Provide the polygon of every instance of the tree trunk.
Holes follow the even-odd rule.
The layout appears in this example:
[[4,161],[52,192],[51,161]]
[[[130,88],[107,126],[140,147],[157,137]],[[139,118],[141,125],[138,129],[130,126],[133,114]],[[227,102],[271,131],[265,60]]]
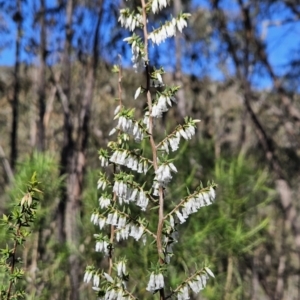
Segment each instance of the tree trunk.
[[13,17],[13,19],[17,24],[16,46],[15,55],[14,78],[14,84],[12,104],[12,122],[11,139],[11,143],[10,164],[12,169],[14,171],[16,162],[18,155],[18,149],[17,145],[18,139],[18,133],[19,111],[19,104],[20,82],[20,60],[21,46],[22,28],[22,24],[23,18],[22,13],[21,0],[17,0],[17,10]]
[[[81,210],[81,198],[83,186],[83,181],[86,162],[85,154],[89,135],[89,127],[90,115],[98,56],[99,33],[102,15],[102,1],[99,1],[99,7],[100,11],[96,26],[93,47],[93,54],[87,64],[85,84],[85,89],[82,98],[82,102],[78,105],[71,106],[71,68],[69,56],[71,51],[72,31],[72,23],[73,5],[72,0],[67,3],[67,14],[66,37],[64,65],[63,71],[66,82],[64,88],[59,88],[58,82],[56,81],[58,92],[61,99],[64,112],[64,145],[61,155],[61,173],[66,175],[66,185],[62,193],[62,197],[59,206],[58,216],[59,228],[59,239],[63,242],[67,242],[70,251],[69,258],[69,272],[71,289],[70,294],[70,299],[75,300],[79,300],[79,294],[78,290],[81,280],[80,275],[82,273],[78,251],[80,240],[80,231],[79,222]],[[80,110],[75,110],[78,106]],[[76,118],[79,118],[77,123]],[[70,108],[73,107],[74,111]]]
[[44,119],[46,107],[46,66],[47,49],[46,30],[45,17],[46,19],[45,12],[46,14],[45,7],[45,0],[40,0],[40,43],[39,48],[40,62],[38,74],[38,85],[37,92],[38,96],[39,114],[37,130],[37,148],[40,152],[45,150],[45,130]]

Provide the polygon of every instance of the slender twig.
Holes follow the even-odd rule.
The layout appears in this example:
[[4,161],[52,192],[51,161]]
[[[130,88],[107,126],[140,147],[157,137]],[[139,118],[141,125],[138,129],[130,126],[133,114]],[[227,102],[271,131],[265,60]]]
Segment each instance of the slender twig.
[[[147,102],[149,110],[149,138],[152,151],[153,165],[155,172],[158,168],[157,159],[157,151],[155,143],[153,136],[153,117],[151,116],[152,108],[152,102],[150,88],[150,70],[148,52],[148,35],[147,26],[146,7],[145,0],[141,0],[143,20],[144,46],[146,65],[146,77],[147,83],[146,88]],[[160,264],[164,264],[163,253],[162,237],[162,233],[164,221],[164,210],[163,212],[164,202],[163,187],[160,186],[159,191],[159,206],[158,217],[159,217],[158,221],[157,232],[156,236],[157,236],[156,240],[157,248],[159,259]],[[161,300],[165,299],[164,293],[164,289],[160,289],[160,298]]]
[[[16,251],[18,243],[16,239],[14,242],[13,250],[11,256],[12,261],[11,263],[10,272],[11,276],[14,272],[16,259]],[[13,280],[10,280],[10,282],[7,291],[6,299],[9,300],[10,298],[11,293],[13,284]],[[20,231],[21,225],[19,224],[17,229],[16,236],[17,237],[21,236],[20,235]]]
[[[112,275],[111,274],[113,266],[113,256],[112,258],[113,252],[113,245],[115,233],[115,227],[116,226],[112,225],[110,227],[110,241],[111,247],[109,251],[109,269],[108,274]],[[122,80],[122,74],[121,61],[119,65],[118,80],[118,86],[119,98],[119,102],[120,108],[122,105],[122,84],[121,86]],[[115,192],[113,194],[113,202],[116,202],[117,196]],[[116,172],[116,165],[114,164],[113,166],[114,170],[114,175]],[[120,135],[120,132],[119,133]]]

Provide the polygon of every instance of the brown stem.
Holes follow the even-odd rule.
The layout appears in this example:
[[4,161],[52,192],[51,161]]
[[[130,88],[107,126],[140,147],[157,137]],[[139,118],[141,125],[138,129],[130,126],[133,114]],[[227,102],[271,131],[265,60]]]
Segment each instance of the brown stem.
[[227,266],[227,274],[225,288],[225,293],[224,300],[229,300],[230,298],[230,289],[232,281],[233,267],[233,260],[232,256],[229,256]]
[[[149,138],[152,151],[153,165],[155,172],[158,168],[157,159],[157,151],[155,143],[153,136],[153,117],[151,116],[152,108],[152,102],[150,90],[150,69],[148,59],[148,37],[147,26],[146,7],[145,0],[141,0],[143,17],[143,21],[144,27],[143,25],[144,39],[144,46],[146,65],[146,77],[147,83],[146,88],[147,102],[149,110]],[[163,255],[162,236],[162,232],[164,221],[164,210],[163,212],[164,200],[163,189],[161,186],[159,189],[159,208],[158,217],[159,217],[157,229],[156,240],[157,248],[159,259],[160,264],[164,264]],[[160,300],[165,300],[164,289],[160,289]]]
[[[17,240],[15,240],[12,255],[12,261],[10,270],[10,274],[13,274],[15,266],[16,259],[15,255],[16,255],[17,244],[18,246]],[[9,286],[7,290],[7,294],[6,299],[8,300],[10,299],[10,295],[12,290],[13,281],[11,279],[9,285]],[[18,227],[16,237],[19,237],[20,235],[20,229],[21,225],[19,223]]]

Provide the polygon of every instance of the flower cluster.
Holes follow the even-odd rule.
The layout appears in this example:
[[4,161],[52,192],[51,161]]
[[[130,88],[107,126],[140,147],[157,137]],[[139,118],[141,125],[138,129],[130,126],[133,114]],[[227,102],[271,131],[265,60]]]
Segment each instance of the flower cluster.
[[88,283],[93,279],[93,286],[95,287],[99,287],[100,283],[100,276],[98,272],[96,272],[94,267],[92,266],[88,266],[86,269],[84,276],[83,282]]
[[148,170],[148,160],[144,158],[141,158],[134,154],[129,151],[121,149],[116,149],[112,155],[110,159],[110,161],[116,164],[122,165],[125,166],[134,171],[137,171],[138,173],[142,173],[146,174]]
[[159,11],[166,7],[167,5],[167,0],[153,0],[151,5],[152,11],[154,14]]
[[105,226],[106,222],[106,217],[103,216],[103,215],[96,211],[94,211],[91,216],[90,220],[94,225],[98,225],[100,230]]
[[100,177],[97,183],[97,189],[100,189],[105,190],[106,188],[110,183],[108,179],[104,173],[100,172],[100,176],[98,177]]
[[96,239],[95,251],[97,252],[101,252],[108,256],[109,255],[110,247],[111,244],[110,243],[107,239],[107,238],[102,236],[102,234],[94,234],[94,236]]
[[109,207],[111,203],[111,199],[107,196],[109,195],[101,195],[101,197],[99,199],[99,205],[101,209],[105,209]]
[[139,14],[132,13],[128,10],[130,9],[121,9],[120,11],[120,15],[118,21],[122,24],[120,25],[126,29],[128,29],[133,32],[136,27],[140,27],[142,23],[142,16]]
[[[139,142],[144,138],[143,133],[138,122],[131,119],[132,118],[127,118],[124,116],[120,116],[119,119],[118,124],[116,128],[123,131],[124,132],[133,136],[135,140],[135,141]],[[116,131],[115,130],[110,133],[111,134],[112,134]]]
[[[128,239],[129,236],[133,237],[135,240],[139,240],[143,235],[145,231],[145,226],[143,225],[144,221],[141,219],[135,221],[131,221],[125,214],[115,210],[108,213],[107,218],[100,213],[95,211],[91,217],[91,222],[95,225],[99,225],[100,230],[106,225],[112,225],[116,226],[116,240],[119,241]],[[106,254],[108,254],[109,241],[101,235],[95,233],[94,237],[97,239],[96,248],[96,252],[103,252]]]
[[215,191],[213,187],[211,185],[208,192],[201,192],[197,193],[197,192],[187,198],[187,200],[182,204],[182,208],[180,213],[179,208],[176,211],[175,209],[175,213],[181,224],[184,223],[189,216],[190,214],[195,213],[202,207],[206,206],[211,205],[215,198]]
[[163,42],[168,38],[172,37],[176,35],[176,27],[181,33],[183,29],[183,28],[187,26],[187,22],[186,19],[191,15],[187,14],[183,14],[175,18],[174,17],[171,21],[167,21],[164,25],[150,33],[148,37],[153,43],[158,45]]
[[155,274],[153,271],[150,276],[150,277],[146,290],[150,291],[150,292],[154,293],[158,290],[162,289],[164,286],[164,278],[162,273]]
[[117,275],[118,277],[122,278],[127,276],[128,275],[126,271],[126,260],[124,259],[116,263]]
[[200,121],[198,120],[190,120],[184,125],[180,125],[176,128],[174,132],[164,139],[160,146],[162,150],[163,150],[168,153],[169,153],[169,148],[170,146],[172,152],[176,151],[179,147],[180,141],[182,136],[185,140],[187,140],[191,139],[194,134],[195,136],[195,124]]
[[141,188],[135,187],[138,184],[130,183],[130,184],[124,181],[118,180],[116,180],[113,187],[113,192],[115,192],[118,197],[120,205],[124,202],[124,203],[128,204],[130,202],[135,202],[137,206],[141,207],[141,210],[146,210],[148,203],[148,197],[147,195]]
[[150,126],[149,112],[145,112],[145,114],[143,119],[143,123],[145,126],[147,131],[148,130],[149,132]]
[[109,156],[107,150],[101,149],[100,148],[99,154],[99,158],[101,165],[101,167],[107,167],[109,163]]
[[185,300],[190,299],[189,294],[189,287],[194,293],[198,293],[206,287],[207,281],[209,278],[208,274],[209,275],[214,278],[214,275],[211,270],[207,267],[204,268],[205,272],[206,273],[196,273],[194,276],[190,277],[188,281],[183,284],[177,292],[177,299],[180,300]]
[[132,57],[131,62],[132,60],[134,70],[137,72],[141,72],[144,70],[145,66],[145,61],[146,63],[145,56],[144,47],[141,41],[141,38],[134,34],[133,35],[133,36],[125,38],[123,41],[125,41],[131,44]]
[[[145,227],[141,225],[140,226],[132,223],[129,223],[124,226],[124,227],[117,230],[116,233],[116,239],[118,242],[122,240],[127,240],[129,236],[133,237],[136,241],[140,240],[144,233]],[[144,241],[145,243],[145,240]]]
[[158,196],[159,194],[159,189],[161,186],[164,187],[170,182],[172,178],[171,171],[173,172],[177,172],[177,170],[173,163],[165,163],[161,165],[160,165],[156,171],[155,172],[155,176],[153,184],[153,194],[154,196]]
[[158,182],[162,185],[164,185],[168,184],[171,180],[172,178],[171,171],[173,172],[177,172],[177,170],[173,163],[165,163],[161,165],[160,165],[156,171],[155,173],[156,175],[154,180]]
[[[146,68],[145,73],[147,78],[145,83],[140,83],[134,94],[134,101],[138,98],[143,101],[144,115],[141,119],[136,119],[135,109],[126,109],[123,100],[121,81],[122,77],[121,69],[115,66],[113,72],[119,73],[119,92],[118,103],[114,113],[114,119],[117,123],[109,135],[117,133],[117,139],[108,143],[107,150],[100,149],[99,154],[100,165],[105,168],[106,173],[101,173],[98,181],[99,197],[99,207],[92,212],[91,222],[99,227],[101,232],[94,235],[96,241],[94,249],[108,257],[109,264],[108,273],[96,271],[93,267],[88,268],[84,276],[84,282],[93,281],[93,288],[97,293],[98,299],[109,300],[119,300],[136,299],[126,289],[126,282],[130,279],[126,267],[126,258],[119,259],[115,258],[119,251],[113,251],[119,241],[123,243],[130,237],[138,241],[146,242],[146,238],[151,238],[157,249],[158,254],[156,268],[152,260],[149,279],[146,289],[153,294],[159,292],[161,299],[165,292],[165,278],[170,270],[168,265],[173,255],[173,245],[178,242],[178,226],[186,221],[191,214],[197,212],[201,207],[211,205],[215,198],[215,184],[209,184],[207,188],[200,187],[193,193],[180,200],[176,201],[172,209],[165,212],[170,206],[165,204],[165,189],[177,171],[172,159],[168,154],[177,150],[181,139],[190,140],[195,134],[197,120],[186,118],[184,125],[179,125],[159,142],[154,125],[176,102],[176,93],[180,86],[165,86],[162,76],[165,72],[163,68],[156,68],[148,58],[148,39],[157,45],[176,35],[177,29],[180,33],[187,25],[187,20],[190,15],[182,13],[175,18],[171,18],[161,26],[148,34],[147,18],[150,12],[156,13],[169,5],[170,0],[150,0],[141,2],[142,7],[136,7],[136,13],[128,9],[121,9],[119,21],[123,27],[132,31],[139,27],[138,33],[124,39],[131,47],[133,68],[137,71],[141,71]],[[170,286],[171,294],[165,298],[176,297],[180,299],[189,299],[189,291],[197,293],[205,287],[208,276],[215,277],[209,268],[204,268],[185,280],[175,289]],[[136,147],[134,141],[139,142],[143,141],[142,145]],[[148,149],[152,151],[152,155],[148,154]],[[154,219],[157,224],[151,224]],[[150,230],[157,229],[155,233]],[[145,33],[143,37],[138,35]]]
[[154,102],[152,109],[151,116],[158,118],[162,117],[162,115],[163,113],[168,111],[168,108],[167,103],[171,108],[172,106],[172,102],[176,103],[176,100],[174,96],[170,96],[162,94],[158,97],[158,98],[155,104]]

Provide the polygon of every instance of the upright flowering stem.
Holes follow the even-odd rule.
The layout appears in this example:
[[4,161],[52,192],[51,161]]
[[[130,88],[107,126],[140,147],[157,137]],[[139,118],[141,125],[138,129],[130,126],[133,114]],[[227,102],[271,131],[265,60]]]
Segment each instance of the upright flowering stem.
[[[147,102],[149,110],[149,137],[152,151],[153,165],[155,172],[158,168],[157,161],[157,150],[153,135],[153,125],[152,106],[152,102],[150,90],[150,69],[148,55],[148,37],[147,24],[146,7],[145,0],[141,0],[143,14],[143,18],[144,46],[146,65],[146,82],[147,80],[146,90]],[[162,234],[164,219],[164,210],[163,212],[164,202],[163,188],[161,185],[159,188],[159,203],[158,218],[159,216],[158,222],[156,238],[156,242],[159,260],[160,264],[164,264],[163,254],[162,239]],[[160,289],[160,298],[161,300],[165,299],[164,288]]]
[[[153,125],[152,106],[152,102],[150,90],[150,73],[148,59],[148,36],[147,25],[146,8],[145,1],[141,0],[143,12],[143,24],[145,52],[146,66],[146,72],[147,84],[146,89],[147,101],[149,109],[149,132],[150,138],[149,136],[152,151],[153,165],[155,172],[158,168],[157,161],[157,150],[155,142],[153,136]],[[157,247],[159,258],[160,263],[163,264],[164,262],[163,258],[162,239],[162,233],[164,218],[164,213],[163,209],[164,203],[163,188],[164,187],[160,186],[159,191],[159,217],[157,231]]]
[[[128,8],[121,9],[119,20],[122,26],[131,31],[132,35],[124,39],[131,47],[133,68],[138,72],[146,72],[146,85],[138,87],[134,95],[135,100],[142,94],[146,95],[147,108],[143,117],[137,120],[134,108],[127,108],[126,103],[122,101],[122,72],[120,67],[114,66],[113,71],[119,75],[119,101],[114,113],[114,120],[118,120],[117,125],[111,130],[109,135],[117,134],[117,140],[108,142],[107,149],[99,150],[99,158],[103,168],[113,168],[113,172],[101,172],[97,187],[100,191],[99,207],[94,210],[91,216],[91,222],[100,227],[100,233],[94,235],[96,240],[95,250],[108,257],[109,266],[107,271],[96,269],[93,265],[87,267],[84,277],[84,282],[93,281],[93,288],[101,300],[128,300],[137,299],[127,289],[127,282],[129,278],[126,265],[127,257],[113,257],[114,247],[120,242],[132,238],[136,241],[142,241],[146,248],[150,237],[151,244],[156,244],[157,255],[151,263],[149,270],[149,279],[146,290],[155,295],[159,294],[160,300],[169,299],[175,297],[179,300],[190,299],[189,292],[199,293],[205,286],[209,275],[213,278],[213,274],[208,267],[200,268],[175,288],[171,287],[169,295],[164,295],[168,292],[165,284],[173,254],[173,245],[178,242],[178,227],[188,219],[191,214],[195,213],[202,207],[212,204],[215,198],[215,183],[210,183],[205,189],[201,184],[193,193],[189,193],[182,199],[175,199],[175,204],[166,205],[168,211],[164,213],[165,193],[177,168],[168,154],[179,149],[180,140],[190,140],[195,134],[196,124],[201,121],[186,117],[184,124],[178,124],[174,130],[161,139],[162,132],[154,137],[154,122],[168,112],[176,101],[175,95],[180,87],[176,86],[165,86],[161,75],[165,72],[162,68],[150,67],[148,47],[150,41],[155,46],[176,35],[177,30],[181,32],[187,25],[188,14],[182,13],[165,21],[160,27],[147,31],[147,16],[151,13],[155,14],[168,6],[170,2],[166,0],[141,0],[141,7],[136,7],[132,10]],[[144,152],[139,145],[143,140],[147,140],[151,148],[152,160]],[[159,215],[157,224],[151,224],[152,219],[152,212]],[[152,232],[151,227],[156,226],[156,232]],[[136,28],[142,29],[143,34],[140,30],[135,33]],[[141,213],[136,213],[137,208],[141,209]],[[131,206],[135,206],[134,212],[131,211]],[[144,184],[139,183],[145,178]]]

